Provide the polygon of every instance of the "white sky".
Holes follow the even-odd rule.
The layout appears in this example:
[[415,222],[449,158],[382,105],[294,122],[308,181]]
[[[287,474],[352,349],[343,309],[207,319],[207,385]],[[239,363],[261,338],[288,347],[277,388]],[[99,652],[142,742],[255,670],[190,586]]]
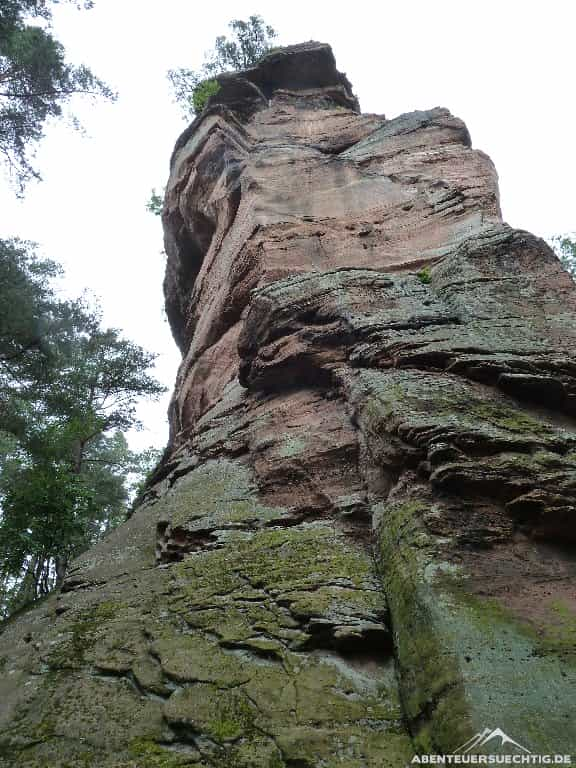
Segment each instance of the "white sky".
[[[279,45],[314,39],[332,44],[339,69],[347,73],[364,110],[392,117],[410,110],[443,106],[466,121],[475,147],[489,153],[498,168],[504,217],[509,224],[546,236],[576,229],[574,203],[576,102],[573,97],[575,0],[423,0],[376,2],[361,0],[338,7],[334,2],[293,0],[279,3],[240,0],[203,3],[181,0],[97,0],[92,12],[56,7],[54,29],[74,63],[85,63],[120,94],[117,104],[75,105],[89,136],[83,138],[60,123],[51,125],[36,157],[44,182],[30,185],[24,201],[18,202],[6,187],[0,187],[0,237],[15,235],[39,242],[43,254],[65,265],[67,290],[74,295],[87,288],[100,299],[106,323],[122,329],[125,336],[160,354],[156,374],[171,389],[179,358],[163,313],[162,283],[164,263],[159,219],[144,210],[151,188],[164,186],[171,149],[185,125],[172,101],[164,72],[174,66],[199,67],[217,35],[226,33],[228,21],[258,13],[279,32]],[[160,404],[140,409],[147,429],[132,440],[133,447],[165,446],[167,396]]]

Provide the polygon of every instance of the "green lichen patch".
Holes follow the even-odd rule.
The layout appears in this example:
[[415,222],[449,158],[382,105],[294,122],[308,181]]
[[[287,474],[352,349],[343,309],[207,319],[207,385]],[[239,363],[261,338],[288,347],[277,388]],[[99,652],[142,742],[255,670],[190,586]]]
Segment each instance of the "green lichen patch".
[[409,738],[402,728],[395,727],[377,730],[367,723],[361,726],[349,725],[335,728],[296,726],[282,726],[274,730],[275,739],[287,764],[307,768],[317,768],[321,766],[344,768],[397,768],[410,764],[413,752]]
[[467,579],[444,573],[438,580],[446,610],[446,634],[465,662],[461,665],[464,684],[477,721],[492,714],[506,732],[518,731],[528,723],[527,742],[531,751],[571,753],[573,742],[568,725],[573,704],[573,691],[576,684],[576,665],[574,661],[574,616],[563,603],[559,612],[566,617],[566,623],[559,622],[553,608],[536,623],[527,621],[499,600],[478,595],[473,592]]
[[249,469],[243,464],[225,459],[208,461],[179,480],[157,505],[157,510],[160,518],[170,522],[172,528],[184,528],[191,531],[198,529],[210,529],[248,524],[264,524],[280,515],[281,510],[263,506],[258,501],[255,487]]
[[[218,765],[227,766],[226,760],[235,760],[241,744],[248,755],[253,742],[288,725],[305,730],[309,744],[313,744],[319,727],[327,732],[326,747],[338,745],[349,727],[357,734],[363,726],[371,738],[381,731],[394,732],[394,739],[408,741],[398,732],[401,715],[392,660],[374,648],[375,659],[350,660],[335,650],[309,650],[329,641],[321,631],[351,635],[356,627],[359,648],[363,630],[384,630],[384,606],[370,553],[323,522],[286,528],[270,528],[247,532],[230,531],[222,541],[223,548],[195,553],[172,567],[173,587],[168,607],[194,629],[192,634],[158,637],[152,651],[160,657],[165,673],[178,680],[200,680],[173,694],[166,705],[167,717],[177,730],[184,728],[217,741],[225,750]],[[353,765],[393,764],[383,760],[390,746],[374,747],[374,761],[367,760],[365,747],[358,740]],[[278,749],[266,741],[265,753],[279,759]],[[322,753],[315,753],[313,766],[321,765]],[[304,628],[320,633],[314,639]]]
[[393,503],[377,505],[374,512],[381,521],[380,536],[384,585],[391,613],[400,677],[400,689],[404,712],[409,721],[418,725],[415,732],[415,742],[418,749],[430,751],[455,747],[465,740],[469,722],[457,656],[442,636],[441,627],[442,617],[434,589],[427,574],[430,564],[435,561],[435,546],[421,524],[421,517],[426,509],[426,502],[413,498]]
[[401,712],[394,684],[394,672],[391,666],[372,669],[372,681],[369,675],[339,663],[337,657],[327,657],[317,659],[313,658],[300,666],[295,677],[295,685],[297,694],[296,719],[299,724],[313,723],[322,724],[352,723],[365,720],[375,721],[381,724],[401,721]]
[[189,729],[191,734],[201,733],[221,744],[235,741],[253,731],[254,712],[244,693],[238,689],[222,690],[210,684],[198,683],[174,693],[167,702],[164,712],[167,721],[181,730]]
[[[528,517],[537,509],[538,516],[532,515],[530,523],[552,539],[563,525],[574,496],[574,462],[567,453],[574,441],[574,434],[519,408],[515,402],[470,382],[445,374],[433,374],[421,371],[395,370],[386,373],[361,370],[351,382],[352,395],[359,403],[359,421],[373,456],[395,469],[425,460],[430,468],[430,480],[434,488],[453,494],[478,494],[511,504],[517,498],[519,503],[508,511],[516,517]],[[518,498],[537,490],[539,497]]]
[[292,591],[286,594],[286,598],[289,602],[291,613],[300,620],[306,620],[316,617],[327,617],[336,623],[350,621],[381,621],[385,613],[385,603],[382,593],[374,589],[354,589],[344,586],[340,587],[335,585],[320,587],[314,590],[304,591]]
[[375,579],[370,558],[365,551],[335,534],[334,529],[326,525],[311,525],[284,529],[261,531],[251,538],[238,541],[238,549],[244,563],[242,571],[251,583],[282,592],[307,588],[317,588],[341,579],[343,587],[347,584],[359,588],[375,586]]
[[255,706],[258,713],[258,720],[265,729],[265,723],[270,720],[279,721],[277,720],[293,721],[295,711],[297,704],[296,690],[293,677],[284,669],[280,667],[271,668],[267,666],[255,667],[251,681],[244,688],[248,696]]
[[57,643],[47,657],[48,664],[53,668],[66,669],[75,669],[84,665],[86,652],[93,647],[106,626],[117,616],[123,606],[119,603],[114,601],[103,601],[95,605],[81,610],[71,616],[67,615],[64,639]]
[[54,768],[68,765],[72,768],[80,766],[111,768],[123,764],[123,757],[127,762],[130,752],[129,745],[136,739],[159,740],[165,730],[160,703],[140,697],[126,679],[112,677],[107,679],[79,674],[64,669],[44,675],[42,687],[37,696],[24,707],[14,721],[15,726],[10,733],[10,740],[6,739],[4,753],[12,753],[12,761],[6,765],[24,768]]
[[470,404],[470,416],[487,422],[499,428],[515,433],[545,437],[554,437],[556,431],[554,427],[539,420],[522,411],[519,407],[512,403],[485,400],[481,401],[476,397]]
[[571,657],[576,663],[576,611],[564,600],[553,600],[550,605],[551,618],[541,633],[539,646],[542,653],[551,652],[567,658]]
[[129,747],[130,752],[136,760],[139,768],[180,768],[185,765],[192,768],[201,766],[199,751],[189,748],[188,752],[184,754],[180,754],[150,739],[134,739],[131,743]]
[[155,642],[152,647],[152,652],[159,660],[163,671],[170,679],[180,682],[200,681],[213,683],[221,687],[237,686],[242,682],[246,682],[250,677],[241,661],[236,657],[225,654],[218,644],[198,634],[173,634]]
[[399,666],[401,694],[405,714],[413,724],[416,748],[420,750],[446,752],[454,749],[483,727],[485,722],[496,722],[507,733],[520,733],[529,721],[532,725],[529,748],[539,752],[571,751],[566,734],[566,713],[570,711],[571,690],[576,680],[576,671],[554,645],[557,640],[563,650],[573,639],[569,623],[556,622],[557,634],[530,626],[500,602],[475,595],[467,573],[447,561],[441,545],[427,534],[420,521],[428,508],[424,495],[421,501],[413,498],[391,502],[376,510],[381,521],[382,564],[394,631]]
[[[222,549],[198,553],[175,566],[173,573],[182,593],[178,601],[198,609],[210,609],[227,603],[230,597],[242,601],[242,590],[248,586],[257,591],[262,602],[269,602],[272,595],[278,596],[292,592],[315,590],[335,584],[333,599],[337,600],[337,588],[342,587],[358,590],[378,588],[369,553],[336,533],[333,527],[323,524],[314,525],[260,530],[250,534],[230,533]],[[347,599],[351,605],[354,601],[353,592],[348,592]],[[358,595],[358,603],[364,603],[364,595]],[[325,602],[325,596],[320,596],[317,603]]]
[[283,643],[275,639],[267,637],[260,636],[258,637],[249,637],[242,641],[235,643],[228,643],[226,647],[231,648],[245,649],[257,657],[265,659],[281,661],[286,657],[286,649]]
[[453,439],[459,436],[474,436],[478,442],[526,445],[532,445],[536,448],[570,441],[569,433],[523,411],[511,400],[496,393],[487,394],[473,383],[447,374],[440,375],[411,370],[395,370],[384,373],[364,370],[359,372],[353,383],[353,392],[362,404],[361,414],[369,432],[376,434],[383,428],[411,435],[417,442],[420,434],[425,438],[427,431],[437,443],[442,435]]
[[273,637],[286,637],[285,632],[295,632],[297,624],[286,611],[280,610],[270,601],[260,595],[261,601],[254,599],[245,602],[242,598],[236,599],[236,595],[231,595],[228,601],[222,599],[218,607],[198,610],[190,609],[184,602],[176,604],[178,610],[190,626],[199,629],[209,631],[217,635],[223,645],[245,643],[256,634],[263,632]]
[[112,757],[101,751],[96,751],[81,745],[60,740],[51,742],[34,744],[30,747],[20,748],[4,747],[0,744],[0,768],[96,768],[136,768]]
[[559,661],[570,664],[576,673],[576,613],[567,601],[560,599],[543,600],[539,614],[528,618],[507,606],[499,598],[477,595],[468,579],[445,573],[438,577],[447,593],[467,614],[470,621],[489,638],[493,640],[499,632],[504,631],[510,636],[515,635],[522,639],[522,645],[529,647],[528,656],[555,658]]
[[272,739],[268,739],[263,736],[256,736],[249,740],[242,741],[230,749],[227,757],[220,762],[221,768],[284,768],[285,764],[278,748]]
[[170,694],[170,689],[166,684],[161,666],[154,658],[147,654],[141,656],[133,662],[131,669],[132,673],[137,684],[145,691],[161,696],[166,696]]

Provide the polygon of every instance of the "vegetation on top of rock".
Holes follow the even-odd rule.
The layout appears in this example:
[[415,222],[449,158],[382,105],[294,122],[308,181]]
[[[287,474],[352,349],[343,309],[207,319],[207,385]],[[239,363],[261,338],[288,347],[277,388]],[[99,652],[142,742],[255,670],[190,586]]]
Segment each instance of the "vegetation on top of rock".
[[[53,36],[50,30],[51,7],[55,0],[3,0],[0,10],[0,154],[17,191],[21,194],[27,182],[41,177],[32,164],[31,150],[43,136],[45,123],[50,117],[62,117],[63,107],[75,94],[80,94],[114,100],[116,94],[84,65],[75,66],[67,62],[64,47]],[[93,3],[89,0],[82,3],[76,3],[77,7],[91,8]],[[79,122],[70,114],[71,124],[77,128]]]
[[194,112],[198,114],[203,110],[207,103],[210,96],[215,95],[220,89],[219,83],[214,79],[207,79],[200,82],[193,92],[192,97],[192,104]]
[[271,49],[271,42],[277,35],[276,31],[258,15],[251,15],[248,21],[236,19],[228,23],[233,35],[229,39],[225,36],[216,37],[214,49],[205,53],[205,60],[200,70],[196,71],[186,68],[170,69],[167,75],[173,89],[175,100],[182,108],[185,118],[188,119],[203,110],[210,95],[216,93],[219,87],[214,78],[223,72],[244,70],[253,66]]
[[[272,50],[271,42],[277,35],[276,31],[264,22],[260,16],[254,14],[246,21],[236,19],[228,23],[233,32],[231,40],[222,35],[216,38],[214,49],[205,53],[205,61],[200,70],[196,71],[185,68],[170,69],[166,75],[172,87],[175,101],[182,108],[183,117],[187,120],[202,112],[211,96],[216,94],[221,88],[215,76],[228,71],[239,71],[253,66],[268,52]],[[162,215],[163,197],[153,188],[146,204],[147,211],[157,216]]]
[[418,278],[422,284],[429,284],[431,281],[431,274],[429,266],[426,266],[418,272],[417,275]]

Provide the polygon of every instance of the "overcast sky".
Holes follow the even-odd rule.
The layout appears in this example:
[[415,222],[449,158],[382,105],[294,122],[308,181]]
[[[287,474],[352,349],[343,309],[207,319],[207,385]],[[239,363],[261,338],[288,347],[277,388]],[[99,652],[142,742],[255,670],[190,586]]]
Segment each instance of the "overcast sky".
[[[547,236],[576,229],[574,202],[576,107],[574,97],[574,36],[576,12],[575,0],[465,0],[357,1],[339,6],[332,2],[294,0],[280,3],[241,0],[200,3],[187,0],[96,0],[93,11],[78,11],[62,5],[54,14],[54,30],[74,63],[85,63],[120,94],[117,104],[74,105],[88,133],[83,137],[60,123],[50,126],[36,157],[44,182],[29,186],[24,201],[18,202],[6,186],[0,186],[0,237],[14,235],[39,242],[42,254],[60,261],[67,271],[66,290],[75,295],[87,288],[101,301],[105,322],[121,329],[127,337],[160,354],[156,373],[171,389],[179,358],[163,314],[162,280],[164,267],[160,221],[144,209],[152,187],[164,186],[172,146],[185,125],[172,101],[164,72],[170,67],[199,67],[217,35],[226,33],[228,21],[258,13],[279,32],[280,45],[314,39],[332,44],[339,69],[348,74],[363,110],[393,117],[410,110],[444,106],[466,121],[474,146],[490,154],[499,172],[503,215],[508,224]],[[134,446],[164,446],[166,400],[140,410],[147,429],[132,441]]]

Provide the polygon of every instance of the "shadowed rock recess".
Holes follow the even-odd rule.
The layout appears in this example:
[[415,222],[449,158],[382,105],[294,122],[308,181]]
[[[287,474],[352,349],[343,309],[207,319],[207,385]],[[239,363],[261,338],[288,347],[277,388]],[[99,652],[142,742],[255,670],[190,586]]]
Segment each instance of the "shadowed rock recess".
[[[389,119],[361,113],[346,77],[338,72],[329,46],[310,42],[271,53],[253,70],[220,77],[222,88],[175,145],[163,216],[168,258],[165,285],[168,316],[183,357],[170,410],[171,442],[142,503],[130,520],[75,562],[62,591],[5,624],[0,635],[0,766],[138,768],[403,768],[416,752],[451,752],[483,729],[500,729],[533,752],[572,754],[576,740],[575,605],[576,585],[576,288],[544,241],[501,222],[496,172],[488,156],[473,148],[465,124],[441,107]],[[515,749],[490,741],[484,751]]]

